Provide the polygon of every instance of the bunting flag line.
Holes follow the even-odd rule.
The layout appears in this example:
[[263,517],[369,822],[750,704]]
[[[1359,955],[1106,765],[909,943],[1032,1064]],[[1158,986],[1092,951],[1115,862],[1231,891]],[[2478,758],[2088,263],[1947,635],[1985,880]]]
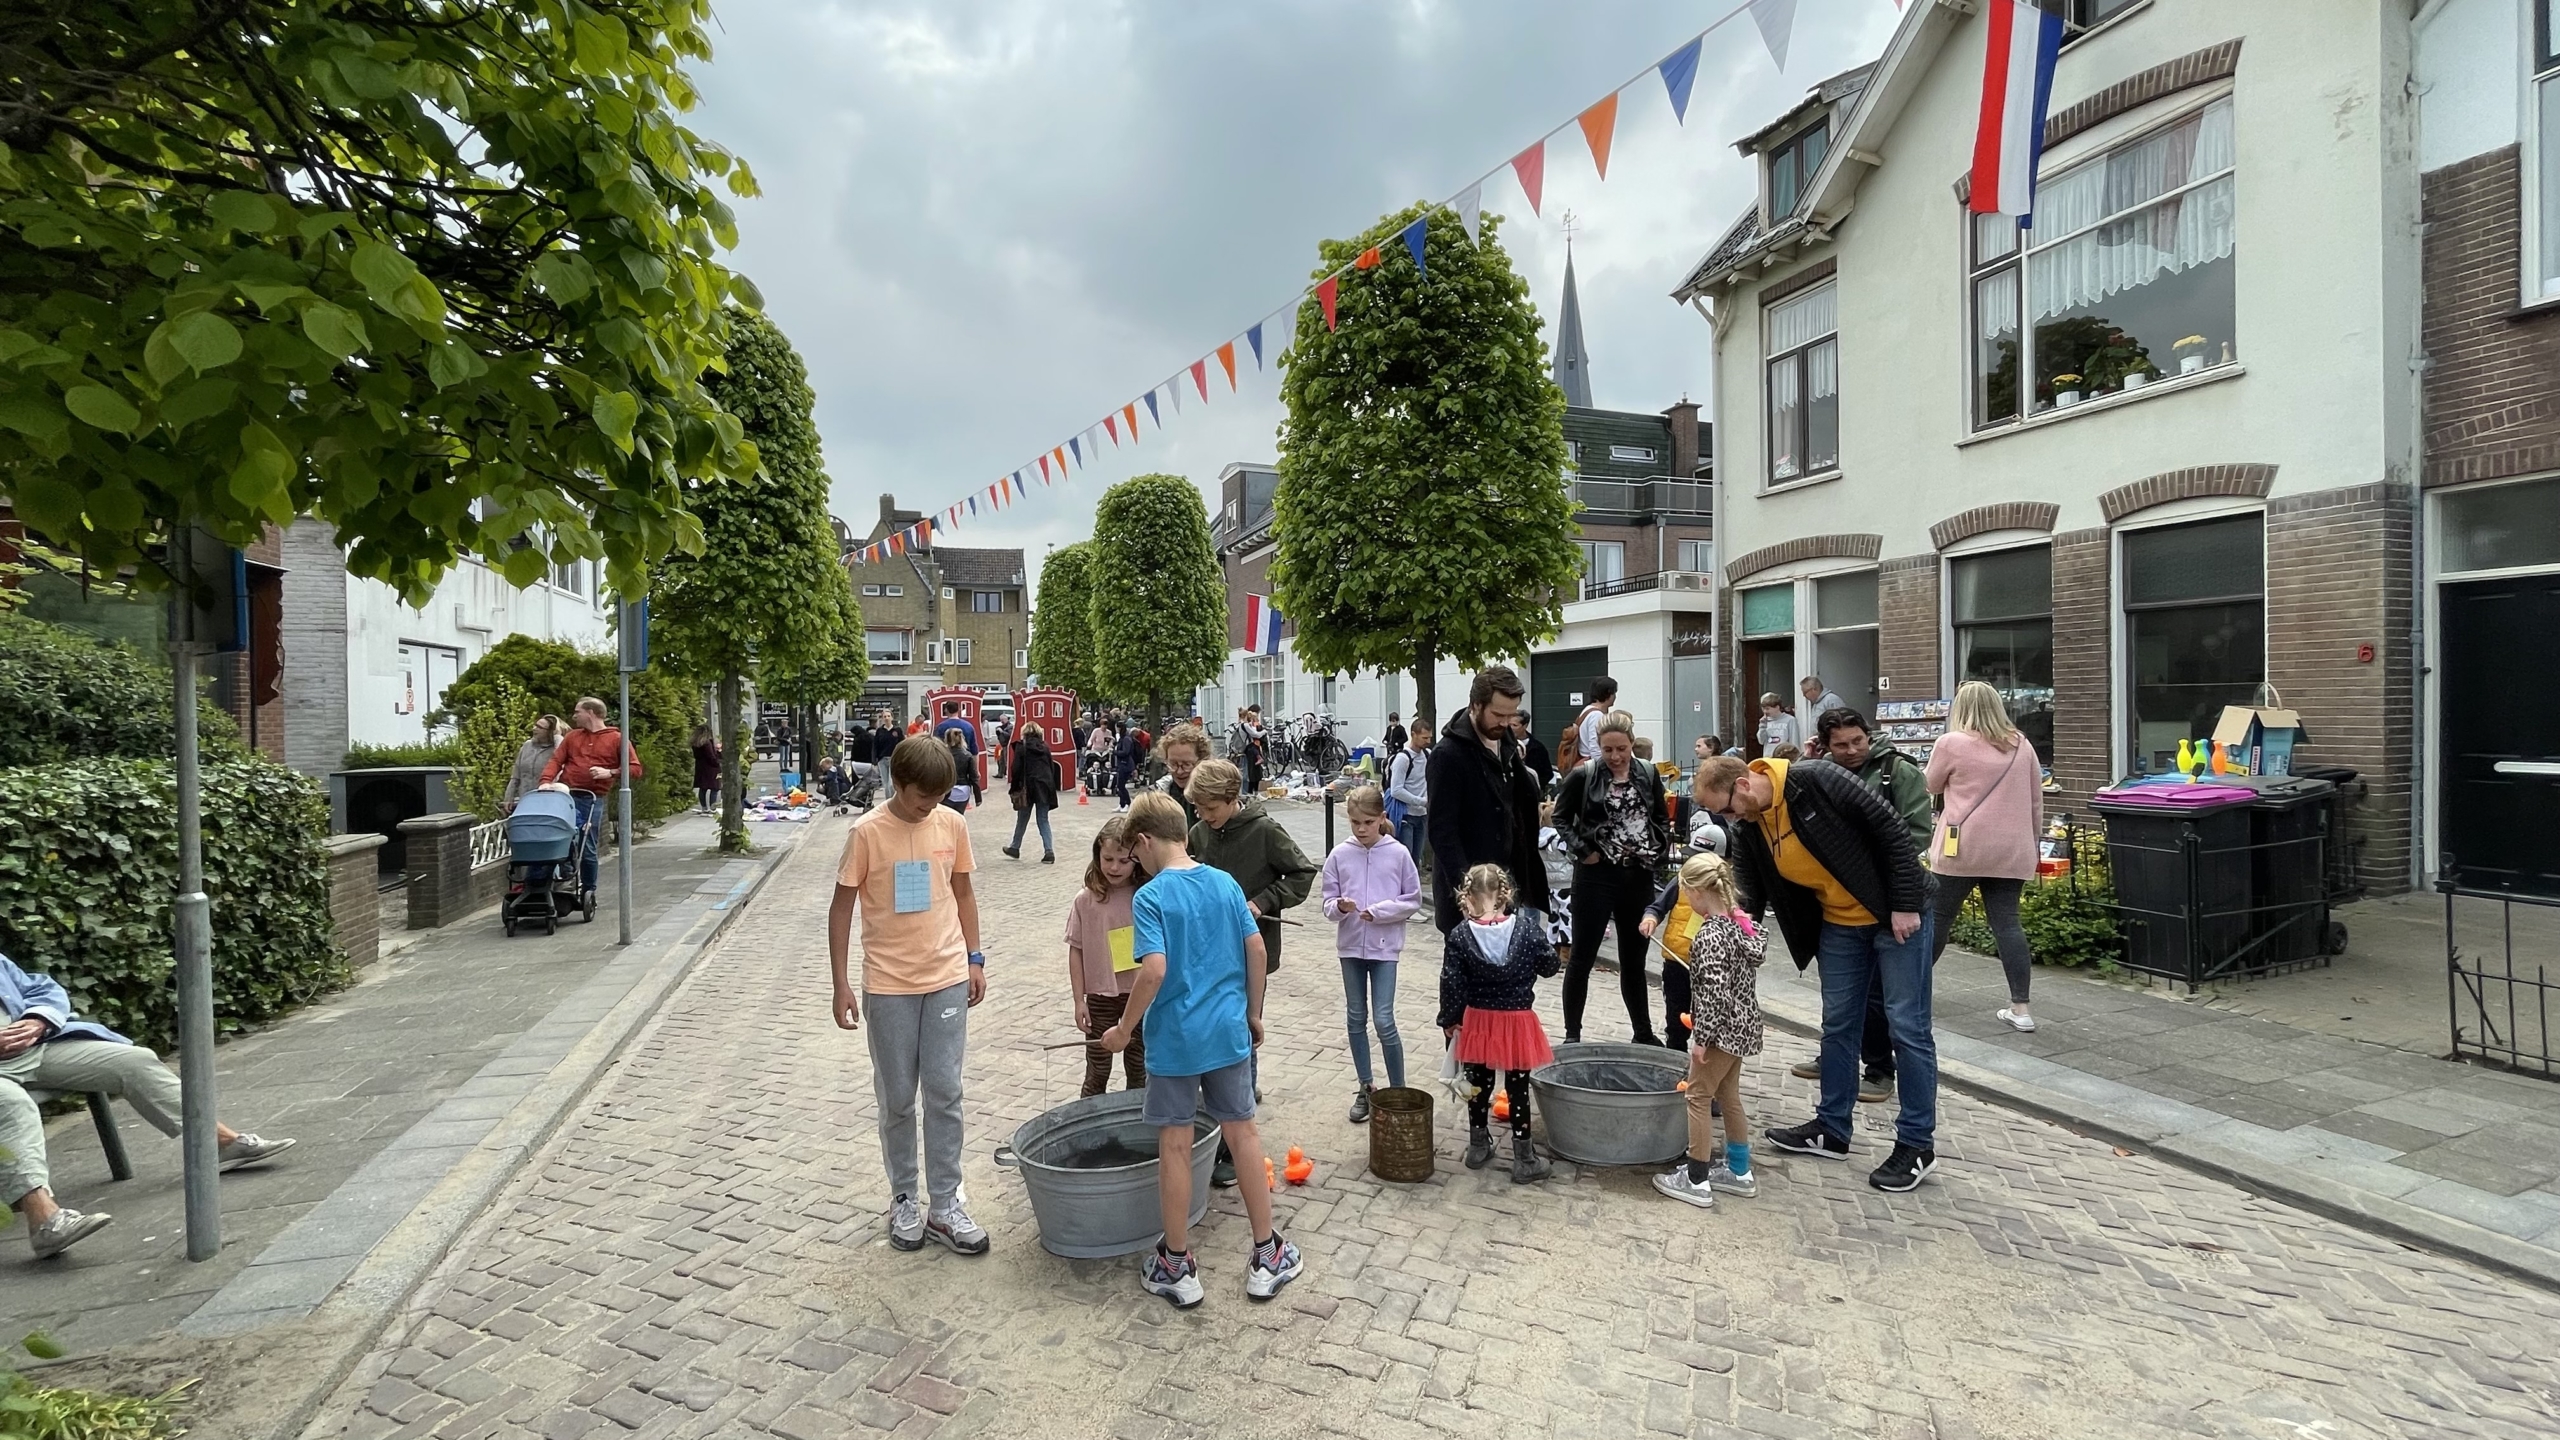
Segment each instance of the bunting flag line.
[[1545,141],[1541,139],[1512,158],[1510,162],[1534,215],[1542,214],[1541,207]]
[[1618,105],[1617,94],[1613,92],[1584,111],[1578,118],[1578,123],[1590,148],[1599,177],[1605,180]]
[[[1973,211],[2027,216],[2031,212],[2034,171],[2061,28],[2059,0],[1982,0],[1990,31],[1970,198]],[[1598,178],[1606,182],[1622,93],[1651,74],[1658,78],[1677,123],[1684,127],[1707,37],[1748,13],[1773,63],[1784,72],[1800,0],[1731,0],[1731,7],[1690,39],[1628,78],[1572,117],[1588,146]],[[1042,485],[1054,487],[1098,461],[1105,437],[1115,450],[1140,438],[1136,399],[940,514],[939,523],[926,519],[846,554],[866,565],[931,545],[934,534],[982,511],[1005,508],[1026,494],[1035,465]],[[1481,243],[1483,186],[1507,165],[1534,215],[1543,217],[1546,147],[1565,127],[1559,124],[1505,162],[1478,176],[1443,202],[1456,212],[1471,245]],[[1295,313],[1312,295],[1330,332],[1340,329],[1340,287],[1346,273],[1380,267],[1384,245],[1371,245],[1242,332],[1258,372],[1269,368],[1263,333],[1272,317]],[[1214,354],[1234,393],[1241,393],[1234,337],[1186,366],[1198,399],[1208,403],[1207,363]],[[1182,413],[1182,369],[1139,396],[1158,430],[1166,427],[1159,391]],[[1396,233],[1427,283],[1428,220],[1424,216]],[[1247,597],[1259,604],[1276,641],[1278,620],[1266,597]]]
[[1752,17],[1777,68],[1784,73],[1793,19],[1796,12],[1798,0],[1751,0],[1749,8]]
[[1703,43],[1703,35],[1692,40],[1663,59],[1656,68],[1664,84],[1677,121],[1685,127],[1685,113],[1695,80]]

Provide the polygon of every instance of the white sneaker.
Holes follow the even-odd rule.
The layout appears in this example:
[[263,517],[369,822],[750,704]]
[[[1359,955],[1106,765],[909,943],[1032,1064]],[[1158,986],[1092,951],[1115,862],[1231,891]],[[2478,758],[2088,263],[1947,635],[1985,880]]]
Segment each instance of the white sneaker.
[[961,1255],[972,1256],[986,1254],[992,1244],[987,1232],[975,1222],[961,1205],[956,1203],[949,1208],[934,1212],[925,1223],[925,1235]]
[[2037,1023],[2031,1014],[2021,1014],[2005,1007],[1995,1012],[1995,1017],[2015,1030],[2022,1033],[2033,1033],[2037,1028]]
[[921,1248],[926,1230],[924,1211],[921,1206],[913,1197],[901,1194],[895,1198],[889,1222],[889,1239],[893,1247],[899,1250],[912,1252]]
[[1699,1208],[1713,1208],[1712,1180],[1691,1180],[1687,1163],[1681,1162],[1670,1171],[1653,1177],[1653,1186],[1657,1191],[1671,1198]]
[[1151,1250],[1142,1265],[1142,1286],[1150,1292],[1166,1299],[1179,1309],[1187,1309],[1201,1304],[1205,1294],[1194,1258],[1190,1254],[1169,1258],[1160,1250]]
[[1282,1238],[1275,1268],[1266,1268],[1257,1253],[1250,1262],[1246,1287],[1248,1298],[1257,1301],[1267,1300],[1275,1296],[1279,1290],[1302,1272],[1303,1260],[1298,1247]]
[[30,1243],[35,1258],[44,1259],[60,1253],[112,1223],[112,1216],[103,1212],[84,1213],[67,1207],[60,1207],[42,1224],[29,1227]]
[[1712,1163],[1707,1183],[1715,1191],[1740,1198],[1754,1198],[1757,1194],[1756,1173],[1736,1176],[1723,1160]]
[[263,1163],[295,1145],[296,1141],[290,1138],[269,1140],[254,1134],[243,1133],[218,1149],[218,1171],[227,1172]]

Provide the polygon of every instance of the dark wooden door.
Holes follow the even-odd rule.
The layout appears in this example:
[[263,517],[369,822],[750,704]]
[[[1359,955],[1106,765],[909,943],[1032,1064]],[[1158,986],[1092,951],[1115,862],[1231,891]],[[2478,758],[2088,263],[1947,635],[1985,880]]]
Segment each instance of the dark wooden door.
[[2459,884],[2560,897],[2560,573],[2442,585],[2440,690],[2442,787],[2441,850],[2450,860]]

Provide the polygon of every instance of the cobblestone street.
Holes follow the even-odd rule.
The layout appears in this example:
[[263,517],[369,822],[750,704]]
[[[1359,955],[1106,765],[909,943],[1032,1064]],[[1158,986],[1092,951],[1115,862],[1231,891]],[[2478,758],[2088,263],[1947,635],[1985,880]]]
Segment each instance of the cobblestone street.
[[[1082,1054],[1038,1047],[1073,1036],[1058,934],[1104,805],[1060,810],[1058,865],[1010,862],[997,853],[1013,817],[999,805],[973,815],[992,989],[973,1019],[968,1076],[970,1206],[996,1242],[986,1258],[891,1250],[863,1040],[828,1024],[823,920],[845,820],[825,819],[454,1252],[316,1429],[359,1436],[970,1435],[1169,1437],[1218,1434],[1416,1436],[2144,1437],[2548,1436],[2560,1427],[2560,1300],[1948,1091],[1941,1099],[1940,1175],[1909,1196],[1880,1195],[1864,1179],[1889,1142],[1889,1109],[1866,1106],[1850,1166],[1755,1151],[1761,1194],[1696,1212],[1653,1195],[1643,1171],[1557,1170],[1541,1187],[1458,1167],[1464,1124],[1440,1092],[1440,1174],[1424,1186],[1385,1185],[1365,1175],[1366,1132],[1343,1119],[1352,1086],[1328,931],[1290,929],[1267,1009],[1265,1143],[1304,1146],[1317,1172],[1280,1198],[1280,1225],[1308,1255],[1307,1274],[1266,1308],[1241,1295],[1248,1234],[1234,1193],[1220,1192],[1198,1237],[1209,1303],[1183,1314],[1137,1288],[1134,1261],[1067,1262],[1041,1251],[1020,1181],[988,1158],[1019,1124],[1074,1096]],[[1811,1085],[1785,1075],[1807,1043],[1776,1031],[1746,1074],[1755,1128],[1804,1118]],[[1398,1009],[1419,1080],[1431,1075],[1438,949],[1414,926]]]

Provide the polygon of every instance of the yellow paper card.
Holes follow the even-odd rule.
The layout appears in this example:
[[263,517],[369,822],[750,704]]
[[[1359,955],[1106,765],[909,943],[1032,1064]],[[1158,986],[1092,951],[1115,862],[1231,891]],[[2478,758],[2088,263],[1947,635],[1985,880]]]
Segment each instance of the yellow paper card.
[[1134,953],[1134,926],[1121,926],[1110,929],[1109,936],[1113,970],[1115,974],[1137,969],[1137,963]]

